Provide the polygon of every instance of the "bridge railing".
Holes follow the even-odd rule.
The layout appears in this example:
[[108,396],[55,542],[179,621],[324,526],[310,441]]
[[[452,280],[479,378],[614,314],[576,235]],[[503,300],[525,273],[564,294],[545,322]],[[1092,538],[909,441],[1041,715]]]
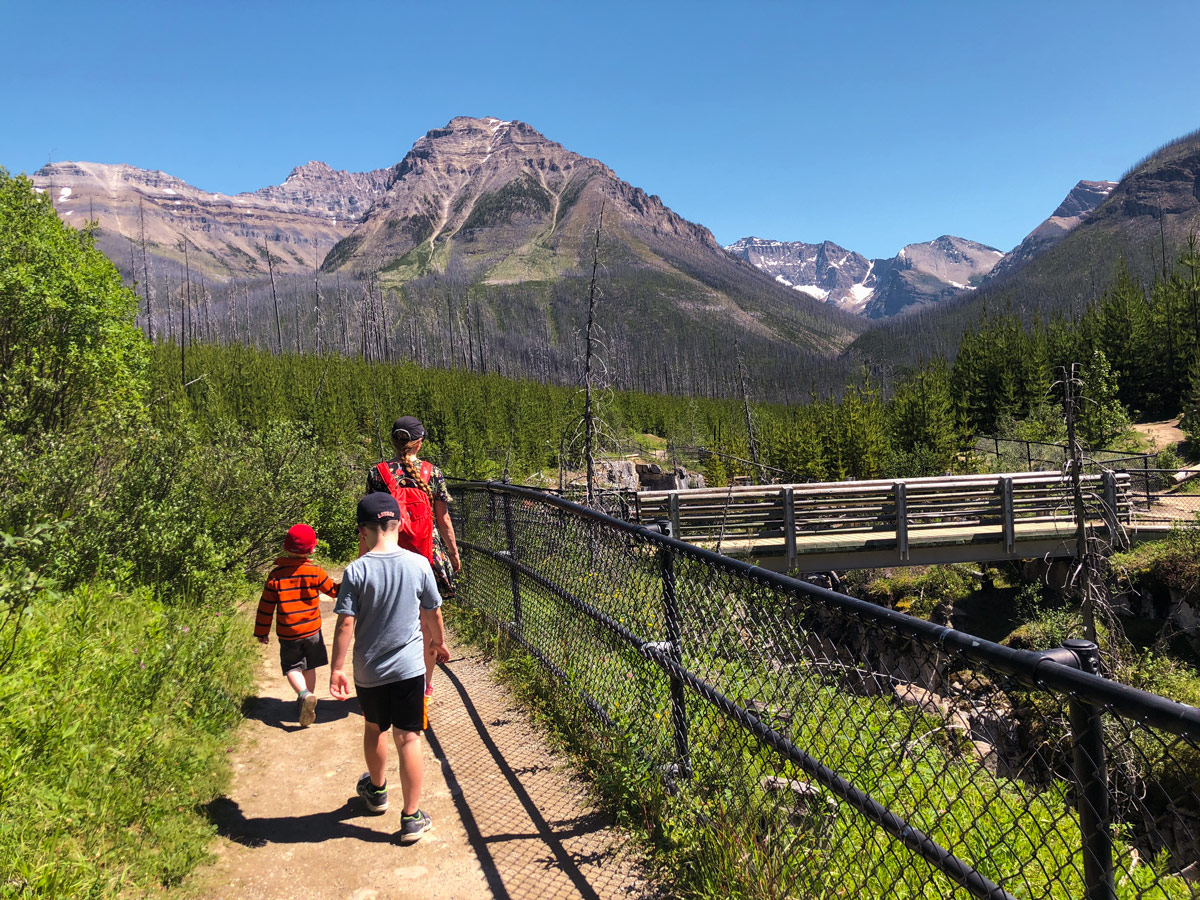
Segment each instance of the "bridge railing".
[[[994,532],[997,540],[1015,540],[1017,527],[1045,523],[1074,524],[1075,514],[1071,482],[1059,473],[1019,473],[719,488],[682,491],[648,491],[637,494],[636,518],[643,523],[666,517],[672,524],[675,536],[722,550],[729,541],[743,541],[745,553],[760,552],[774,541],[777,552],[794,558],[797,538],[807,535],[886,532],[893,533],[901,550],[913,532],[934,527],[974,527]],[[1131,519],[1130,475],[1123,473],[1084,474],[1081,479],[1086,510],[1115,532]]]
[[543,665],[553,701],[577,712],[578,735],[591,734],[617,767],[606,778],[625,781],[624,796],[707,889],[745,897],[1031,898],[1197,897],[1195,860],[1200,857],[1200,710],[1114,683],[1090,646],[1076,645],[1047,653],[1004,647],[722,556],[536,491],[493,483],[455,486],[453,511],[465,563],[458,597]]

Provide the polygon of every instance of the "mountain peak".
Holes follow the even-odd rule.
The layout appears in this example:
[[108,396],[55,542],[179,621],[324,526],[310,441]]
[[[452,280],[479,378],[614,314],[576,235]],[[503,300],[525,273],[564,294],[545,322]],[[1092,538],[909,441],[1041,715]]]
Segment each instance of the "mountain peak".
[[338,174],[349,174],[343,171],[339,173],[325,162],[314,160],[293,168],[285,180],[284,184],[294,179],[317,178],[326,178]]

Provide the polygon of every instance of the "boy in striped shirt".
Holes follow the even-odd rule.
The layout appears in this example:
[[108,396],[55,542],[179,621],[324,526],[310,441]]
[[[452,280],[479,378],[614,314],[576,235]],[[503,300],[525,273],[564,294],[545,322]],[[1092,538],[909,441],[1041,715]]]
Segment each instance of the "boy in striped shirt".
[[316,682],[316,669],[329,663],[321,628],[320,593],[336,598],[338,587],[324,570],[309,561],[317,542],[315,531],[303,523],[292,526],[284,541],[284,555],[276,559],[274,568],[268,576],[258,607],[254,634],[260,643],[267,644],[273,618],[280,643],[281,670],[297,694],[298,715],[300,727],[307,727],[315,721],[317,698],[313,692]]

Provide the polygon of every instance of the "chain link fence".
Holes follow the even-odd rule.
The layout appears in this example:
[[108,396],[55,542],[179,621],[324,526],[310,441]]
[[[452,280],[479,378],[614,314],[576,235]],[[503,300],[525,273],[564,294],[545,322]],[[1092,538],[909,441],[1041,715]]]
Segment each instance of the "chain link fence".
[[1200,898],[1200,711],[1101,678],[1094,646],[1084,642],[1047,653],[1011,649],[711,553],[662,534],[533,490],[494,483],[455,485],[454,517],[464,562],[458,601],[474,609],[540,662],[562,696],[574,697],[599,734],[614,735],[628,755],[619,774],[630,791],[639,792],[663,839],[688,859],[691,876],[719,895],[757,897]]

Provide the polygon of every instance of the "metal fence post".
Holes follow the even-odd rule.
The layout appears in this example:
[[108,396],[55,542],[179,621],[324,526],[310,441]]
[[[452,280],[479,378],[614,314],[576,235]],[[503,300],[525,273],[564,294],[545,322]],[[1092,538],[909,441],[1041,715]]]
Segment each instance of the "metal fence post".
[[[513,625],[516,636],[520,639],[524,640],[523,621],[523,614],[521,598],[519,573],[514,566],[510,566],[511,585],[513,604]],[[507,550],[509,559],[513,562],[517,562],[515,531],[513,520],[511,504],[511,495],[504,493],[503,500]]]
[[[1112,900],[1116,897],[1113,864],[1113,844],[1110,827],[1109,794],[1102,715],[1101,709],[1072,695],[1069,701],[1069,719],[1072,732],[1073,762],[1077,795],[1076,799],[1084,860],[1084,900]],[[1072,639],[1063,643],[1076,656],[1083,671],[1099,675],[1099,653],[1097,645],[1091,641]]]
[[1030,441],[1026,441],[1027,455],[1027,471],[1030,472],[1034,471],[1032,461],[1032,451],[1031,449],[1032,445]]
[[[677,586],[674,564],[674,551],[665,544],[660,550],[660,568],[662,581],[665,627],[670,656],[676,664],[682,665],[682,635],[676,590]],[[685,687],[683,683],[676,675],[672,674],[670,688],[672,711],[672,724],[677,762],[675,772],[683,779],[690,778],[691,772]],[[658,522],[662,535],[673,536],[672,523],[664,518]]]
[[1143,468],[1144,484],[1146,499],[1146,506],[1148,512],[1151,507],[1151,491],[1148,462],[1149,456],[1143,456]]

